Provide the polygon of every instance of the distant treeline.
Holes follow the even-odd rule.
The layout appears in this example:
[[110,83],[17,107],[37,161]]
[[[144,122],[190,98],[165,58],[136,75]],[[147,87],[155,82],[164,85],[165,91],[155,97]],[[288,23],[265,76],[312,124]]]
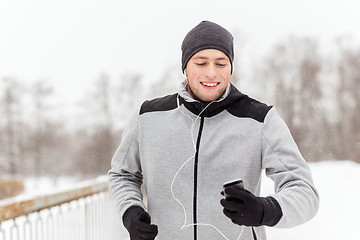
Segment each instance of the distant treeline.
[[[111,158],[121,140],[122,129],[142,100],[172,93],[179,90],[184,77],[178,67],[170,66],[157,81],[151,84],[144,84],[144,77],[134,72],[125,73],[118,79],[111,79],[105,74],[101,74],[94,83],[93,92],[84,93],[84,99],[77,107],[77,111],[69,116],[56,111],[60,108],[51,102],[54,89],[45,80],[24,88],[20,79],[9,77],[1,77],[0,102],[0,174],[35,176],[77,175],[87,177],[106,173],[110,166]],[[290,37],[275,46],[263,57],[252,64],[241,64],[246,61],[241,53],[236,55],[232,81],[241,91],[270,105],[274,105],[289,127],[302,153],[308,162],[332,159],[360,161],[360,48],[343,39],[339,39],[336,45],[330,50],[325,50],[316,39],[300,37]]]

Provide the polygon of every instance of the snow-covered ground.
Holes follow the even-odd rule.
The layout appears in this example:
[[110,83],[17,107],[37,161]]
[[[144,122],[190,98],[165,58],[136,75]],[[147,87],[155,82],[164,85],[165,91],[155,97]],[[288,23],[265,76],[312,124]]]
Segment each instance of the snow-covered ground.
[[[320,195],[320,206],[318,214],[310,221],[302,225],[288,229],[284,229],[268,228],[267,232],[269,240],[310,240],[314,239],[335,240],[347,240],[360,239],[360,221],[358,220],[360,215],[360,190],[359,186],[360,182],[360,165],[349,161],[324,161],[310,164],[313,174],[314,181]],[[264,189],[271,191],[271,180],[264,179]]]
[[53,177],[43,176],[45,177],[35,178],[28,178],[24,180],[25,189],[22,195],[23,196],[33,196],[40,195],[45,193],[47,194],[56,192],[68,189],[71,189],[74,185],[74,183],[79,182],[79,179],[75,177],[64,176],[56,177],[57,178]]
[[[320,195],[320,208],[318,214],[310,221],[302,225],[293,228],[287,229],[267,228],[268,240],[310,240],[314,239],[335,240],[360,239],[359,234],[360,223],[358,219],[360,215],[360,206],[359,202],[360,196],[360,165],[350,161],[324,161],[316,163],[309,163],[312,170],[314,181]],[[37,193],[50,188],[54,190],[53,186],[54,182],[45,178],[40,181],[29,180],[26,184],[33,189],[37,189]],[[273,187],[272,182],[264,176],[262,194],[273,193]],[[57,185],[62,187],[70,185],[75,179],[64,178],[57,180]],[[27,194],[31,194],[29,191]]]

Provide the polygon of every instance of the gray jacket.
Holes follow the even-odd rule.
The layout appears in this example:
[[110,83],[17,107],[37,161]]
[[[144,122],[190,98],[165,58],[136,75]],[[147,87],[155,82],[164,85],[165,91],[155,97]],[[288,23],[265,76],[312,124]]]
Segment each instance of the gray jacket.
[[[239,92],[231,83],[230,83],[222,98],[208,106],[195,100],[184,90],[179,93],[144,102],[139,112],[131,121],[128,128],[124,131],[122,141],[112,160],[112,167],[109,173],[110,191],[114,199],[120,216],[131,206],[139,206],[147,210],[152,218],[152,223],[158,225],[159,231],[157,239],[163,240],[176,239],[182,240],[194,239],[194,228],[197,228],[197,239],[238,239],[241,232],[241,239],[253,239],[251,228],[236,225],[222,213],[223,209],[219,202],[224,197],[220,194],[224,182],[239,178],[243,179],[245,188],[256,195],[260,194],[261,176],[262,169],[274,182],[275,192],[272,196],[277,200],[281,208],[283,215],[275,227],[291,227],[304,223],[313,217],[318,209],[318,195],[314,186],[310,170],[302,156],[287,127],[274,108],[259,102]],[[254,228],[258,239],[266,239],[264,227]],[[147,205],[145,205],[141,191],[142,182],[146,188]],[[194,218],[199,225],[193,226]]]

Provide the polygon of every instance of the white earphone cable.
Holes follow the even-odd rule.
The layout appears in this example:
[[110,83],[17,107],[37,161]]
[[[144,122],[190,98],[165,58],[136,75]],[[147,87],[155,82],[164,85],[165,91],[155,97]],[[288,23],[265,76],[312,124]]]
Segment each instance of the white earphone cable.
[[[195,140],[193,134],[193,130],[197,120],[198,120],[200,116],[213,102],[210,102],[196,117],[194,121],[190,116],[189,116],[182,111],[180,106],[179,104],[179,100],[177,99],[178,108],[182,114],[188,118],[192,121],[192,125],[190,131],[191,139],[194,149],[194,154],[182,164],[175,174],[172,181],[171,186],[171,190],[172,196],[179,204],[182,208],[184,215],[184,223],[181,229],[192,226],[208,226],[213,228],[220,234],[221,234],[224,239],[229,240],[220,230],[213,225],[212,224],[204,223],[196,223],[186,224],[187,219],[187,215],[185,207],[175,195],[173,189],[175,180],[177,176],[184,166],[195,157],[196,151],[196,147]],[[239,237],[236,239],[239,240],[241,236],[244,229],[243,225]]]

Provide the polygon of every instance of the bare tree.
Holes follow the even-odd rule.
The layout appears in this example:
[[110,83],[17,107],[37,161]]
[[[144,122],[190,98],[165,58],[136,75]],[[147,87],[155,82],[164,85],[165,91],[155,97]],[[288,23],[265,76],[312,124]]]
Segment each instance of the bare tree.
[[33,154],[33,172],[36,176],[40,176],[43,172],[44,161],[47,161],[45,153],[46,147],[52,141],[49,141],[50,136],[54,130],[49,120],[49,112],[48,99],[52,92],[52,88],[44,81],[38,81],[33,84],[32,92],[33,106],[33,114],[34,118],[33,127],[33,131],[30,137],[32,138],[30,144],[29,149]]
[[321,130],[324,125],[324,121],[328,120],[321,109],[321,102],[322,96],[320,76],[322,60],[318,50],[317,40],[306,38],[290,37],[287,41],[276,46],[265,62],[265,67],[264,76],[272,85],[273,96],[275,105],[289,127],[300,148],[308,160],[315,160],[319,159],[323,146],[320,137]]
[[79,140],[77,144],[77,148],[74,158],[78,166],[78,169],[84,174],[88,175],[105,174],[109,167],[111,158],[116,148],[117,142],[115,142],[114,129],[114,108],[113,104],[114,100],[113,90],[114,88],[109,77],[105,74],[101,74],[95,83],[93,92],[87,96],[86,101],[82,104],[86,109],[86,117],[91,118],[92,121],[82,129],[78,130],[77,135],[74,137]]
[[118,83],[116,89],[116,101],[120,111],[119,118],[123,120],[123,123],[127,121],[131,115],[139,105],[144,98],[145,97],[143,77],[141,74],[134,72],[126,72],[121,75]]
[[7,173],[12,174],[18,174],[19,169],[18,167],[22,158],[23,152],[23,125],[22,118],[23,110],[22,101],[23,90],[21,86],[17,80],[13,78],[4,78],[3,81],[4,86],[1,101],[1,107],[3,119],[3,127],[2,142],[1,147],[4,150],[0,150],[0,155],[3,155],[4,162],[7,166]]
[[338,84],[336,99],[338,115],[338,118],[335,126],[336,132],[336,138],[334,138],[334,153],[337,159],[351,159],[360,162],[360,128],[359,130],[360,122],[360,93],[359,89],[360,81],[360,49],[350,48],[343,44],[339,44],[340,57],[337,64]]

